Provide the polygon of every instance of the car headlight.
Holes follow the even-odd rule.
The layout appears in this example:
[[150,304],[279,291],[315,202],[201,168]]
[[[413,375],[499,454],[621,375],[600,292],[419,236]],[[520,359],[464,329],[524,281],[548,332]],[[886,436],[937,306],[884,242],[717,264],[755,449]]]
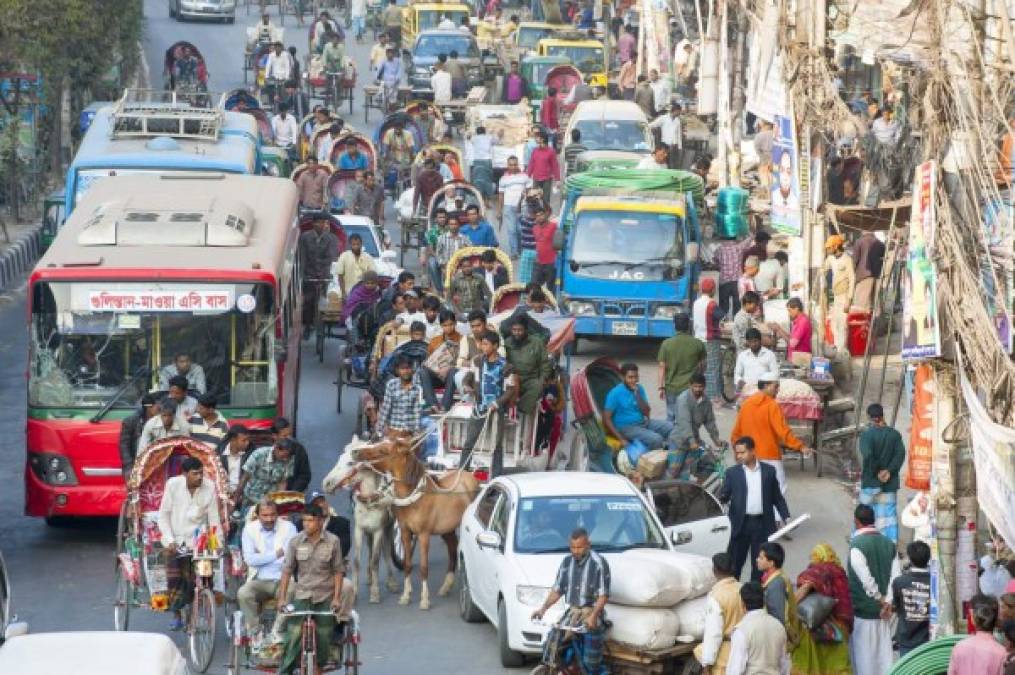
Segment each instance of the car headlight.
[[597,312],[594,303],[582,301],[570,301],[565,304],[565,306],[568,312],[576,316],[587,315],[593,315]]
[[520,585],[516,587],[516,595],[518,602],[524,605],[535,607],[541,606],[549,594],[550,588],[541,586],[526,586]]
[[653,317],[657,319],[671,319],[676,315],[683,312],[684,310],[683,306],[679,305],[660,305],[656,307]]
[[47,484],[57,486],[70,486],[77,485],[78,481],[75,473],[68,458],[62,455],[51,453],[29,453],[29,465],[33,473],[42,481]]

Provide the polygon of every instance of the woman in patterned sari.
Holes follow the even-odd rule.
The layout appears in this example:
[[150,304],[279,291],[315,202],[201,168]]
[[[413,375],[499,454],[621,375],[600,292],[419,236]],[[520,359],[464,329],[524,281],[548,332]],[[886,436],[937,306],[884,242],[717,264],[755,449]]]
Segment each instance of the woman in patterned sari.
[[829,544],[824,543],[816,545],[810,556],[810,564],[797,578],[796,600],[798,604],[812,592],[836,599],[836,603],[827,619],[815,629],[802,631],[801,642],[792,654],[792,674],[797,675],[848,675],[852,672],[849,656],[849,639],[853,624],[853,610],[849,592],[847,575],[837,555]]

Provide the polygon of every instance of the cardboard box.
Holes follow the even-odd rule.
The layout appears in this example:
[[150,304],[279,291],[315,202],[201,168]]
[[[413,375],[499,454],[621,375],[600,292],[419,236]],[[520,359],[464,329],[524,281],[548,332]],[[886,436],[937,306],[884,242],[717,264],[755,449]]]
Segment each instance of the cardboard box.
[[647,480],[654,480],[662,476],[666,467],[668,454],[666,450],[653,450],[642,455],[639,459],[637,465],[638,472]]

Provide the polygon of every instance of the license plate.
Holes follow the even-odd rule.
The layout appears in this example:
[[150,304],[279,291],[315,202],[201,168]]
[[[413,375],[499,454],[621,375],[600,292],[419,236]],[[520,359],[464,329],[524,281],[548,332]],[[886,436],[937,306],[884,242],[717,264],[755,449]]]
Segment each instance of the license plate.
[[636,336],[638,333],[638,327],[636,322],[630,321],[613,321],[611,328],[612,335],[629,336]]

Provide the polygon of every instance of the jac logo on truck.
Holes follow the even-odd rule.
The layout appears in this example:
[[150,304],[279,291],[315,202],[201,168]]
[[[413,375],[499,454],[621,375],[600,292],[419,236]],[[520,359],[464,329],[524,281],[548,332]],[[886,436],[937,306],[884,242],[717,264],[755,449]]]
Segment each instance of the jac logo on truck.
[[609,274],[609,279],[620,280],[643,280],[645,276],[644,272],[638,271],[633,272],[628,270],[615,270]]

